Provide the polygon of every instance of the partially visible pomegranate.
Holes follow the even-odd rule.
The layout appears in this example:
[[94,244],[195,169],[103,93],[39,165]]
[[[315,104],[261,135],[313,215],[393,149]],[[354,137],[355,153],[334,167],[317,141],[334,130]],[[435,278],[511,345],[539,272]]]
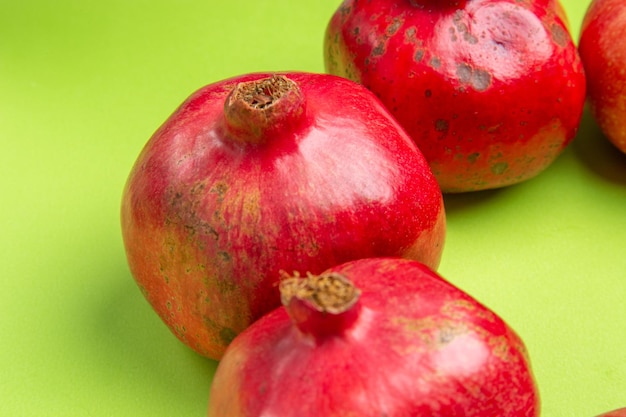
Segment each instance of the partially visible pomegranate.
[[623,153],[626,153],[626,73],[624,69],[626,65],[626,0],[592,0],[587,9],[581,27],[581,34],[579,44],[579,51],[587,75],[588,85],[587,96],[592,116],[608,140]]
[[124,242],[131,271],[147,300],[178,338],[201,354],[218,360],[232,339],[255,320],[281,304],[275,286],[279,271],[300,268],[316,273],[341,262],[371,256],[398,256],[419,260],[434,268],[440,263],[445,233],[445,216],[441,191],[420,151],[374,95],[363,87],[343,78],[323,74],[289,73],[281,74],[249,74],[211,84],[194,93],[154,134],[139,156],[131,172],[123,194],[121,219]]
[[444,192],[462,192],[502,187],[528,180],[546,169],[573,139],[579,127],[585,100],[585,77],[579,55],[568,31],[565,13],[559,2],[552,0],[391,0],[366,1],[345,0],[329,22],[325,35],[324,58],[327,72],[345,77],[363,84],[377,95],[413,138],[427,159]]
[[319,275],[287,278],[280,285],[283,305],[254,323],[234,340],[219,364],[212,383],[208,413],[208,417],[259,417],[263,416],[298,417],[328,416],[391,417],[534,417],[540,414],[539,396],[526,349],[517,334],[496,314],[419,262],[401,259],[378,258],[356,260],[331,268]]
[[626,408],[621,408],[596,416],[599,417],[626,417]]

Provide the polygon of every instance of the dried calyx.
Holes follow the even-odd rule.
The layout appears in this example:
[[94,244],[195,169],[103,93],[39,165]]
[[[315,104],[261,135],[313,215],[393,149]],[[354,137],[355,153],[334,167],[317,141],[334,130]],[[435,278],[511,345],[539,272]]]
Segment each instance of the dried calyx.
[[317,338],[321,338],[333,335],[339,336],[353,325],[359,314],[358,303],[361,293],[350,280],[340,274],[331,272],[318,275],[309,274],[305,277],[301,277],[297,274],[282,279],[279,286],[282,303],[287,310],[294,323],[302,333],[309,334]]
[[283,75],[273,75],[273,76],[252,81],[238,83],[225,100],[224,109],[224,116],[226,131],[230,140],[243,144],[262,144],[273,137],[290,134],[304,120],[305,101],[300,89],[296,83]]
[[292,297],[308,302],[322,312],[326,312],[334,314],[338,314],[348,309],[357,302],[360,292],[347,278],[340,274],[334,273],[330,273],[319,275],[314,275],[309,273],[306,278],[300,278],[296,273],[296,276],[283,279],[280,284],[280,288],[283,305],[288,305]]
[[238,85],[231,96],[230,100],[242,100],[247,103],[253,108],[263,109],[270,106],[279,99],[292,88],[295,84],[284,76],[280,75],[276,75],[272,77],[249,83],[242,83]]

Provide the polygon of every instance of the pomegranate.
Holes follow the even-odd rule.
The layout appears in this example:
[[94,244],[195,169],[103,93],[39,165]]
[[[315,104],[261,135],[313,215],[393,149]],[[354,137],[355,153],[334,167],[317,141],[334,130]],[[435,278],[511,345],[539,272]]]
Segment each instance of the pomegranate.
[[324,51],[326,71],[361,83],[375,93],[412,137],[429,163],[444,193],[463,192],[508,186],[533,178],[548,167],[573,139],[579,127],[585,100],[585,76],[579,55],[570,35],[562,6],[554,0],[393,0],[365,1],[345,0],[333,16],[326,29]]
[[441,191],[421,152],[374,95],[363,87],[346,79],[326,74],[288,73],[280,74],[246,74],[200,88],[173,113],[148,141],[133,167],[123,193],[121,221],[124,242],[130,270],[147,300],[178,338],[201,354],[218,360],[231,339],[258,318],[281,304],[275,286],[279,270],[302,268],[317,273],[333,265],[353,259],[375,256],[398,256],[419,260],[434,268],[440,263],[445,233],[445,216]]
[[436,417],[527,417],[539,415],[539,396],[525,346],[517,334],[496,314],[419,262],[396,258],[357,259],[332,268],[318,275],[285,278],[280,285],[283,306],[264,316],[235,338],[219,364],[212,383],[208,413],[208,417],[319,416],[399,417],[404,416]]
[[626,417],[626,408],[621,408],[596,416],[599,417]]
[[582,25],[579,46],[579,51],[587,75],[588,85],[588,97],[591,113],[608,140],[621,152],[626,153],[626,74],[624,70],[626,63],[626,0],[593,0],[586,11]]

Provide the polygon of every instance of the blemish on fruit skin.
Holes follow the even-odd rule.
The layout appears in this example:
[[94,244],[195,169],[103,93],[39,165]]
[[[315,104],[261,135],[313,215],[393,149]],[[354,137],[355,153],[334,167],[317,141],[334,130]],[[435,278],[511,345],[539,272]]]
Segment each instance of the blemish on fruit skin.
[[236,336],[237,334],[233,329],[227,328],[225,327],[220,330],[219,335],[220,339],[223,341],[225,346],[228,346]]
[[500,162],[491,166],[491,172],[496,175],[502,175],[508,168],[508,163],[504,162]]
[[386,48],[386,44],[389,39],[399,30],[403,23],[403,19],[396,18],[386,29],[384,34],[376,45],[372,50],[370,56],[373,57],[378,57],[384,55]]
[[409,27],[405,32],[405,42],[410,43],[415,43],[416,41],[416,28],[414,27]]
[[447,120],[441,119],[437,119],[435,122],[435,130],[439,132],[447,132],[449,128],[449,123]]
[[562,26],[556,23],[553,23],[550,28],[551,37],[556,44],[563,48],[567,46],[568,42],[568,34]]
[[187,331],[186,327],[183,325],[184,326],[179,326],[177,323],[174,327],[175,333],[180,337],[184,339],[185,339],[185,335]]
[[471,44],[477,44],[478,42],[478,38],[470,33],[469,32],[465,32],[464,35],[464,40]]
[[421,62],[424,56],[424,50],[420,49],[419,49],[415,52],[414,56],[414,60],[417,62]]
[[429,63],[429,64],[432,68],[437,69],[441,66],[441,60],[437,57],[432,57]]
[[372,50],[371,55],[372,56],[380,56],[384,54],[385,50],[385,43],[383,42],[381,42]]
[[388,26],[386,30],[386,34],[387,36],[391,36],[395,35],[403,23],[403,20],[399,18],[395,18],[392,23]]
[[489,127],[484,127],[484,130],[489,133],[492,134],[497,133],[503,124],[501,121],[500,123],[498,123]]
[[457,65],[457,69],[456,74],[460,82],[465,83],[469,83],[471,79],[472,74],[472,70],[471,66],[465,63],[461,63]]
[[456,42],[457,40],[456,32],[454,28],[452,26],[450,29],[449,27],[450,38],[451,42]]
[[[464,14],[462,10],[457,10],[454,16],[453,21],[454,26],[450,28],[451,32],[455,30],[462,35],[463,39],[467,42],[471,44],[478,44],[478,38],[470,32],[468,26],[463,20]],[[456,35],[454,35],[454,40],[456,40]]]
[[487,89],[491,84],[491,75],[488,71],[481,69],[477,69],[473,73],[471,84],[477,91],[483,91]]
[[341,15],[343,22],[352,12],[352,6],[344,3],[339,7],[339,11]]
[[466,63],[458,63],[456,74],[460,82],[466,84],[470,84],[475,90],[479,91],[484,91],[490,87],[492,81],[491,74],[487,71],[483,69],[476,69],[472,67]]
[[219,253],[218,251],[218,256],[222,261],[226,262],[230,262],[232,258],[230,254],[228,252],[224,251],[220,251]]
[[218,181],[210,188],[209,193],[213,193],[217,194],[217,198],[218,202],[222,202],[229,188],[227,183],[222,181]]
[[503,153],[502,152],[498,152],[490,156],[489,160],[492,161],[499,159],[503,157]]

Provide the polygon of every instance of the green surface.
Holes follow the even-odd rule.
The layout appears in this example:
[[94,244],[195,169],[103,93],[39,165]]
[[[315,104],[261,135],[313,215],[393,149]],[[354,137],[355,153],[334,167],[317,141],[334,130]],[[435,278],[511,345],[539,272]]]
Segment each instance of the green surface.
[[[118,213],[122,187],[131,166],[148,137],[191,92],[205,84],[249,71],[296,70],[322,71],[322,33],[339,1],[294,2],[124,1],[87,2],[62,0],[54,2],[28,1],[0,3],[0,203],[2,278],[0,301],[0,416],[204,416],[215,362],[200,357],[179,343],[152,312],[129,275],[121,242]],[[544,417],[588,416],[626,405],[626,220],[626,158],[608,145],[586,113],[579,136],[563,155],[538,178],[503,190],[447,197],[448,238],[440,273],[496,311],[518,331],[529,348],[542,397]],[[564,0],[576,39],[588,0]]]

